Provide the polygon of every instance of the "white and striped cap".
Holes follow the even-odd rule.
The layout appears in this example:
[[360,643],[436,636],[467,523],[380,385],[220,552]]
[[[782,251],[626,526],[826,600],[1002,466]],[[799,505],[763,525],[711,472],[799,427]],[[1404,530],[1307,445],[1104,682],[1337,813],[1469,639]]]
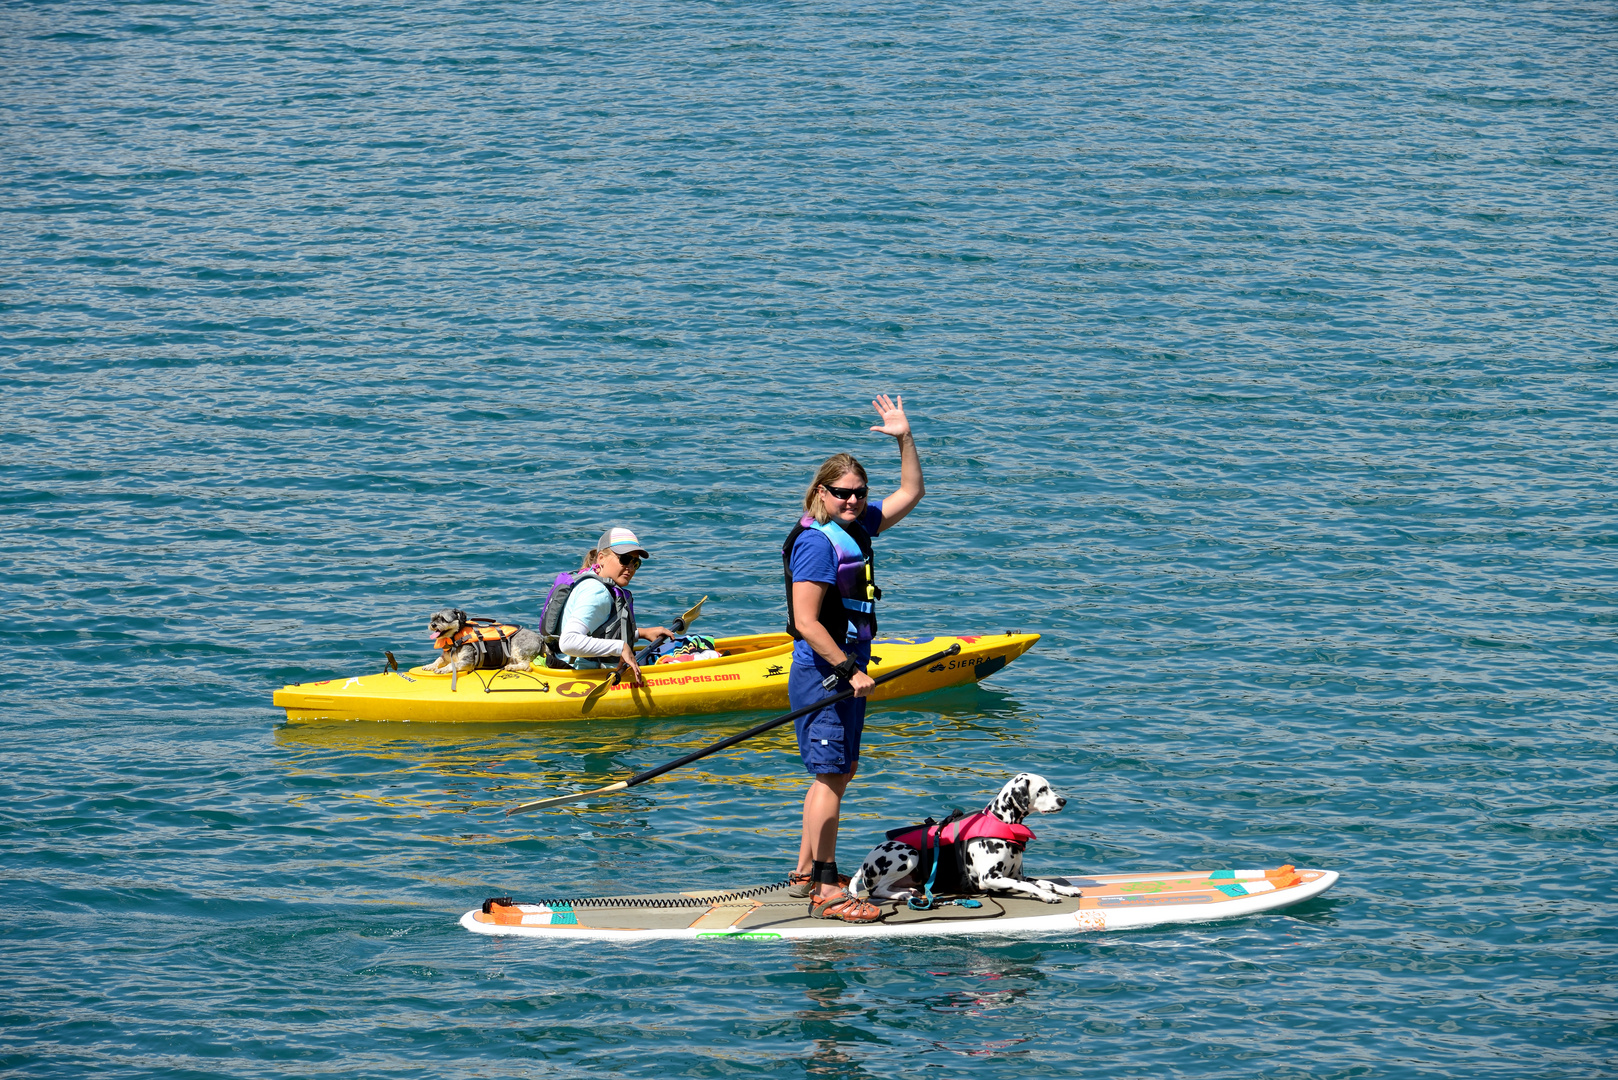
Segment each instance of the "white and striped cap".
[[611,550],[618,554],[638,553],[644,558],[649,558],[650,554],[640,543],[634,532],[627,528],[613,526],[604,533],[596,545],[597,551]]

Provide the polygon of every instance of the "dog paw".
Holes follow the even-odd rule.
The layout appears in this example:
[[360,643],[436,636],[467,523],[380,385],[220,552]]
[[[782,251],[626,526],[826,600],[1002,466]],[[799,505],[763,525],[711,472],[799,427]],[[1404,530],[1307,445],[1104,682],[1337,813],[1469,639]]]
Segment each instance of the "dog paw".
[[505,665],[504,671],[525,672],[533,670],[531,664],[521,661],[514,661]]

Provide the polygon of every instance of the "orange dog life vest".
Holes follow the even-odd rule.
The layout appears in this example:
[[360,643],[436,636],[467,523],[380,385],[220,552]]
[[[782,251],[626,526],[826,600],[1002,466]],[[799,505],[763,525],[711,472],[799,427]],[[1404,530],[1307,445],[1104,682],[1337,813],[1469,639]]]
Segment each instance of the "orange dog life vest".
[[457,648],[470,645],[476,650],[476,665],[477,669],[503,668],[513,658],[509,640],[522,627],[510,624],[467,625],[458,630],[435,639],[435,645],[439,648]]

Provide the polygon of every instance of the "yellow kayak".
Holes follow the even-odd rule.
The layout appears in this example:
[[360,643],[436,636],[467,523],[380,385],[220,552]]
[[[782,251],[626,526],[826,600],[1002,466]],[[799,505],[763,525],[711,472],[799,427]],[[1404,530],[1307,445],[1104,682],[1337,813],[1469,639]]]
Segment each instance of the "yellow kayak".
[[[788,710],[787,679],[793,642],[786,633],[718,638],[720,658],[643,666],[646,686],[598,688],[613,673],[608,669],[578,671],[538,668],[526,673],[495,670],[464,672],[453,680],[449,674],[430,674],[420,668],[289,685],[275,692],[273,701],[295,722],[342,720],[440,722],[497,722],[652,717],[753,710]],[[980,680],[1025,653],[1039,638],[1038,634],[1006,633],[985,635],[886,637],[873,642],[869,672],[874,678],[959,643],[961,652],[878,687],[870,700],[883,702]]]

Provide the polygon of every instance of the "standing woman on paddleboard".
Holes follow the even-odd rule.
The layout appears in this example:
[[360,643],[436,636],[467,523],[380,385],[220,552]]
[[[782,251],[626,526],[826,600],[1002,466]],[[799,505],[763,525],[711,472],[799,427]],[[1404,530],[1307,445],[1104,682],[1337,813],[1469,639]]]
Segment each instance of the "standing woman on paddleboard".
[[875,584],[871,540],[901,521],[925,495],[920,459],[901,402],[883,395],[872,402],[883,423],[870,429],[897,438],[901,462],[901,486],[886,499],[868,500],[868,474],[851,454],[836,454],[821,465],[804,498],[804,515],[782,547],[790,633],[796,639],[789,678],[789,699],[794,710],[810,706],[849,685],[855,696],[797,719],[796,728],[801,757],[812,778],[803,806],[803,835],[790,892],[811,899],[810,913],[816,917],[854,922],[874,922],[880,909],[850,894],[837,870],[835,853],[842,797],[857,768],[866,702],[875,681],[865,672],[876,627],[875,602],[881,595]]

